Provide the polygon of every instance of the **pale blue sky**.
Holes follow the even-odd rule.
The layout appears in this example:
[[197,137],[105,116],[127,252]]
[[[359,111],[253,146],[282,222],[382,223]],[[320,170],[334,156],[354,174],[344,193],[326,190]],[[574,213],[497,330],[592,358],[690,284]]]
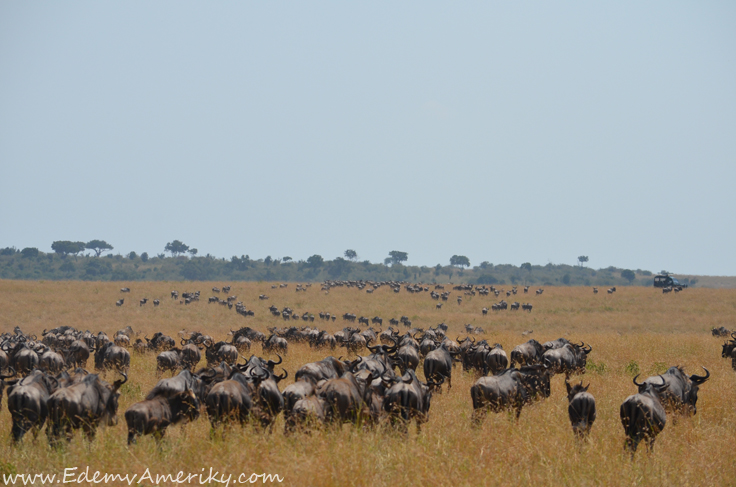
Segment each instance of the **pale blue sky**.
[[305,258],[316,253],[330,260],[352,247],[362,259],[381,262],[391,249],[409,252],[409,265],[448,264],[452,254],[467,255],[472,263],[575,263],[578,255],[589,255],[591,268],[614,266],[698,274],[735,275],[736,196],[736,3],[730,2],[248,2],[15,2],[0,2],[0,246],[36,246],[48,252],[52,241],[106,239],[119,252],[158,253],[173,238],[220,257],[239,255]]

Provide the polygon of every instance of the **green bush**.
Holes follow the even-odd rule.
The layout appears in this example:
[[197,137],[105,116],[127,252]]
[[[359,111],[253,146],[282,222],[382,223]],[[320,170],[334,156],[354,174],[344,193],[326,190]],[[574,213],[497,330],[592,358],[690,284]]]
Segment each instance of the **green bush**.
[[639,366],[637,362],[633,360],[631,360],[624,368],[625,372],[633,377],[639,374],[640,370]]

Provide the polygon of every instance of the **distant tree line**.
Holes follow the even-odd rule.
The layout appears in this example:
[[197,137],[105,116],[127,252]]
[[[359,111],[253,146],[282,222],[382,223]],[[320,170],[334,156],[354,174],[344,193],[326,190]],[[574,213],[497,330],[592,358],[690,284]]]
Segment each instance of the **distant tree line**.
[[[410,255],[404,251],[391,250],[382,264],[359,260],[358,253],[352,249],[346,250],[343,255],[330,260],[316,253],[304,260],[293,260],[291,256],[252,258],[246,254],[228,259],[198,254],[197,250],[178,240],[168,242],[161,253],[149,256],[148,252],[130,252],[124,255],[112,254],[113,246],[103,240],[92,240],[88,242],[53,241],[51,254],[32,247],[19,250],[13,247],[0,248],[0,279],[94,280],[112,281],[205,280],[317,282],[328,280],[394,280],[431,283],[449,282],[494,285],[538,286],[561,285],[580,286],[653,285],[653,272],[639,269],[634,270],[611,267],[595,270],[583,266],[583,260],[579,257],[577,265],[556,264],[536,265],[526,262],[517,266],[509,264],[497,265],[484,261],[472,268],[468,257],[461,255],[450,256],[449,265],[422,266],[406,265]],[[697,281],[684,279],[686,284],[693,285]]]

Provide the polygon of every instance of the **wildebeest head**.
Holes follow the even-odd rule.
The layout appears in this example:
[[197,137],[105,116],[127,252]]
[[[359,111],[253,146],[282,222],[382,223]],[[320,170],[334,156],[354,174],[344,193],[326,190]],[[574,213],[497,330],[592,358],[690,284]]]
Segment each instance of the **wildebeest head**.
[[[119,390],[122,385],[127,382],[128,378],[127,374],[123,372],[120,372],[124,379],[115,381],[112,386],[109,395],[105,404],[105,416],[108,426],[113,426],[117,425],[117,420],[118,400],[120,396]],[[97,377],[96,375],[92,376],[91,375],[87,377]]]
[[640,374],[638,374],[633,378],[633,382],[638,388],[638,394],[652,394],[658,396],[668,389],[668,385],[664,378],[661,374],[659,376],[661,380],[661,384],[655,384],[648,382],[638,383],[637,380]]
[[567,375],[565,378],[565,383],[567,391],[568,397],[568,401],[572,401],[575,395],[583,392],[587,392],[588,388],[589,388],[590,384],[584,387],[582,381],[578,384],[571,386],[568,380]]

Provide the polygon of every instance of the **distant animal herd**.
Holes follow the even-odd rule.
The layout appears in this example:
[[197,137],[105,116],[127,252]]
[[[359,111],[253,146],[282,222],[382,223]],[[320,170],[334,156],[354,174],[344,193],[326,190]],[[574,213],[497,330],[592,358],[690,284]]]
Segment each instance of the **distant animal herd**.
[[[582,441],[590,435],[597,416],[595,396],[583,382],[571,383],[572,378],[584,374],[592,346],[562,338],[544,343],[531,339],[514,347],[508,356],[500,344],[475,337],[485,333],[482,327],[465,324],[465,338],[450,339],[445,322],[428,328],[415,327],[407,316],[391,318],[385,331],[382,317],[366,317],[347,312],[340,315],[347,325],[333,335],[313,324],[317,317],[324,322],[337,321],[338,315],[328,312],[298,314],[288,307],[270,306],[269,311],[285,321],[300,320],[309,324],[266,328],[265,333],[247,326],[231,331],[226,339],[218,341],[203,331],[180,331],[176,339],[161,332],[142,337],[129,326],[109,336],[104,332],[81,331],[67,325],[44,331],[39,338],[16,327],[13,333],[0,334],[0,407],[3,388],[7,388],[7,406],[12,418],[11,438],[18,443],[28,431],[36,436],[45,424],[49,443],[56,445],[79,429],[92,441],[99,424],[115,425],[121,386],[128,381],[131,353],[155,357],[156,374],[172,373],[172,377],[160,379],[144,398],[124,411],[128,443],[134,443],[139,436],[151,435],[160,440],[169,426],[206,415],[214,432],[222,425],[251,423],[271,431],[279,414],[285,415],[285,434],[331,424],[353,423],[369,429],[384,424],[406,433],[412,420],[419,428],[428,421],[432,395],[451,388],[455,364],[478,378],[469,391],[473,410],[471,425],[480,426],[488,412],[512,411],[518,421],[524,406],[550,396],[551,376],[565,374],[569,418],[574,435]],[[672,366],[664,373],[638,381],[639,374],[633,380],[636,390],[619,407],[627,451],[634,452],[643,440],[649,448],[666,425],[667,415],[695,415],[699,388],[711,375],[704,367],[705,375],[687,375],[681,367]],[[394,292],[429,293],[432,300],[447,301],[450,295],[442,285],[430,286],[403,282],[325,281],[320,290],[327,293],[336,286],[371,292],[388,285]],[[330,357],[298,367],[292,383],[281,388],[289,373],[276,369],[291,346],[306,346],[330,351],[343,346],[349,359]],[[452,288],[467,295],[516,295],[517,287],[507,291],[493,287],[464,285]],[[722,356],[731,359],[736,370],[736,334],[722,327],[711,331],[715,337],[732,337],[723,345]],[[228,307],[246,318],[255,314],[233,295],[223,299],[213,296],[206,301]],[[491,311],[518,310],[532,311],[532,304],[502,301],[491,305]],[[185,306],[199,301],[200,292],[171,292],[171,299]],[[86,369],[92,355],[96,372],[115,371],[122,377],[111,384]],[[264,353],[276,355],[276,360],[247,355],[257,342]],[[213,293],[230,293],[231,286],[213,287]],[[306,292],[310,284],[296,286],[296,292]],[[138,306],[146,306],[148,298],[141,298]],[[421,365],[425,381],[416,375]],[[202,357],[207,365],[197,369]]]

